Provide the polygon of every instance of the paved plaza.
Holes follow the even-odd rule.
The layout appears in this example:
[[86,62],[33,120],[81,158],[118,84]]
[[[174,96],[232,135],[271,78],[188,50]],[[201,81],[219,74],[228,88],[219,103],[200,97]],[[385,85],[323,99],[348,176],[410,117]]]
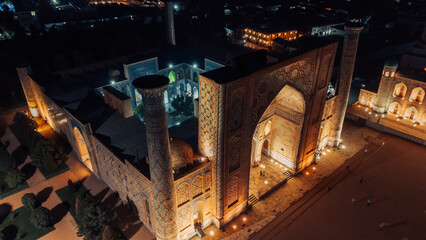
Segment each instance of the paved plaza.
[[[335,173],[313,189],[311,194],[307,194],[294,205],[279,216],[270,224],[256,234],[253,239],[350,239],[383,239],[416,240],[426,239],[426,147],[392,136],[387,135],[383,139],[384,145],[372,150],[372,154],[360,154],[351,159],[349,170],[344,166],[340,167]],[[369,199],[371,204],[366,204]]]

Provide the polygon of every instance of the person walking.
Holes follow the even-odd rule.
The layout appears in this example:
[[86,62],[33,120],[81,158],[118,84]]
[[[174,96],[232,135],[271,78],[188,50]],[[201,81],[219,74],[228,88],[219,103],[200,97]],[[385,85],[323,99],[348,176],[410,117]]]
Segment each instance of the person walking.
[[370,206],[371,202],[371,200],[369,198],[367,201],[367,206]]
[[354,196],[352,199],[352,205],[354,205],[355,201]]
[[359,181],[359,183],[360,185],[363,181],[363,177],[361,177]]

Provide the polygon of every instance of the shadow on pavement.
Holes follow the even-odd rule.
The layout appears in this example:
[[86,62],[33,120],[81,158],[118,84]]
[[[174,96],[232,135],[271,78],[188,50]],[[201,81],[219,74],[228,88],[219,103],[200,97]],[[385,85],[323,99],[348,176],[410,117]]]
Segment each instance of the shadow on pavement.
[[110,209],[118,215],[113,224],[118,227],[127,239],[130,239],[143,225],[138,216],[131,212],[127,206],[123,204],[123,203],[116,192],[115,192],[108,195],[102,203],[102,205],[108,209]]
[[4,234],[4,239],[15,239],[18,231],[17,227],[14,225],[10,225],[6,226],[6,227],[2,229],[2,233]]
[[60,222],[65,216],[69,211],[70,207],[70,203],[66,202],[63,202],[57,205],[53,208],[51,210],[53,221],[53,225],[54,225]]
[[28,155],[28,151],[26,147],[22,145],[19,146],[19,147],[15,149],[12,153],[12,157],[14,158],[17,163],[18,166],[24,163]]
[[30,163],[25,164],[21,169],[21,172],[25,174],[26,178],[27,179],[31,178],[34,174],[37,168],[33,165]]
[[45,188],[36,195],[36,197],[38,201],[40,204],[46,201],[49,197],[52,192],[53,188],[51,187],[47,187]]
[[2,203],[1,205],[0,203],[0,224],[4,221],[7,216],[8,216],[12,209],[12,206],[10,204],[6,203]]
[[98,200],[99,202],[103,202],[102,201],[105,197],[109,190],[109,188],[107,187],[104,189],[95,196],[96,200]]

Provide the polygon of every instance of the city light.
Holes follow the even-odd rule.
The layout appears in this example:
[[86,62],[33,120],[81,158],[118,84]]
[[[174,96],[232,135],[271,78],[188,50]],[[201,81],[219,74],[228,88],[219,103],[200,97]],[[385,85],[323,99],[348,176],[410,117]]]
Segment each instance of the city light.
[[309,172],[304,173],[307,175],[309,175]]
[[173,66],[173,64],[169,64],[169,68],[172,68]]
[[316,170],[316,167],[313,167],[313,170]]
[[245,218],[244,216],[243,221],[246,221],[246,217]]
[[235,225],[233,225],[233,227],[235,230],[237,226]]
[[213,236],[214,234],[214,232],[212,231],[210,231],[210,235]]
[[268,181],[266,180],[263,182],[266,184],[268,184]]
[[193,64],[193,67],[196,68],[198,67],[197,64]]
[[344,145],[340,146],[344,149],[347,147]]
[[111,80],[110,82],[111,84],[115,84],[116,83],[115,80]]

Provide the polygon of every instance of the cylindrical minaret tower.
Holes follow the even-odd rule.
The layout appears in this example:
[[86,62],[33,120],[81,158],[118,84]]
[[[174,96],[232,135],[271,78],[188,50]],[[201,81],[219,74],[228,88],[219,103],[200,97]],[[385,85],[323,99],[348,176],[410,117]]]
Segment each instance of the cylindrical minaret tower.
[[157,239],[177,239],[178,230],[177,229],[177,207],[175,194],[174,179],[172,169],[172,164],[170,154],[170,147],[166,113],[164,101],[164,92],[166,89],[169,81],[167,77],[158,75],[151,75],[138,78],[133,83],[134,87],[141,93],[144,110],[144,117],[146,129],[146,138],[148,149],[148,158],[150,170],[150,176],[152,184],[153,204],[156,228],[155,228]]
[[336,99],[335,106],[335,110],[334,114],[331,128],[330,137],[328,141],[328,146],[338,146],[340,138],[347,106],[350,91],[354,68],[355,63],[358,44],[359,37],[360,33],[364,27],[362,24],[350,22],[350,23],[345,24],[345,35],[341,66],[338,87],[338,95]]
[[167,0],[165,4],[166,9],[165,13],[166,21],[166,26],[167,38],[168,44],[172,45],[176,45],[175,36],[174,16],[174,11],[173,13],[174,8],[174,4],[173,1],[169,0]]
[[380,113],[385,113],[387,110],[389,106],[391,99],[394,85],[393,82],[396,72],[398,65],[398,61],[393,58],[391,59],[386,60],[383,72],[381,78],[379,88],[376,96],[375,101],[373,108],[374,111]]

